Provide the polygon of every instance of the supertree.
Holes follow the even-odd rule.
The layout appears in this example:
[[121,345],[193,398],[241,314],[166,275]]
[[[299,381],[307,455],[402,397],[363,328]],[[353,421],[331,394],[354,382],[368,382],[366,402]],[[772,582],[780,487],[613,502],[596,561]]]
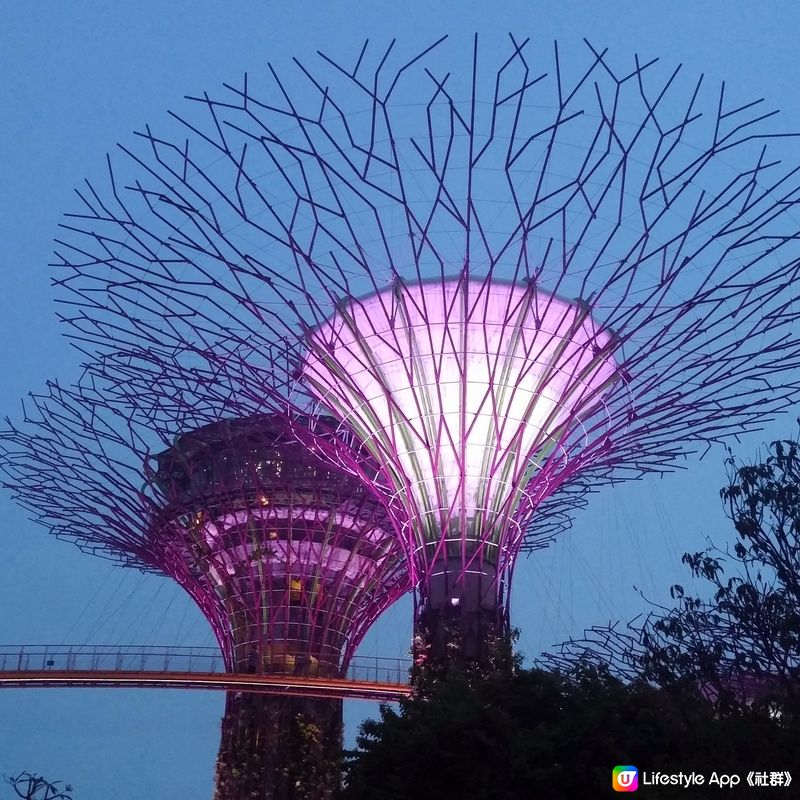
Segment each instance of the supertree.
[[[195,97],[158,132],[148,125],[109,162],[109,186],[83,189],[80,209],[65,222],[55,264],[71,331],[111,379],[169,362],[169,399],[144,377],[140,399],[167,415],[173,396],[208,403],[220,374],[248,412],[323,413],[336,421],[327,432],[294,425],[292,434],[317,456],[356,477],[383,506],[405,551],[416,592],[417,652],[442,666],[454,661],[486,663],[507,629],[510,582],[518,554],[545,544],[554,532],[538,526],[548,501],[568,515],[571,501],[602,484],[671,470],[688,454],[745,431],[793,403],[800,391],[800,352],[791,287],[798,277],[798,168],[780,163],[786,134],[771,132],[761,101],[747,102],[651,61],[613,59],[586,43],[586,59],[565,58],[557,47],[534,51],[512,35],[508,52],[489,67],[477,41],[453,54],[444,40],[404,58],[393,45],[376,53],[366,45],[346,61],[321,54],[317,67],[297,61],[291,73],[251,77],[215,96]],[[196,387],[194,375],[213,376]]]
[[[167,430],[139,424],[92,381],[66,389],[50,383],[45,394],[33,395],[24,424],[0,430],[0,468],[19,502],[57,537],[74,541],[84,550],[112,558],[125,565],[171,577],[191,596],[211,625],[230,671],[342,677],[357,646],[379,613],[409,588],[403,554],[387,527],[384,510],[352,478],[324,465],[287,437],[280,415],[211,420],[197,428],[198,415],[187,408],[184,426],[166,450]],[[216,778],[216,798],[320,798],[333,796],[338,785],[342,724],[342,700],[228,692]],[[301,422],[312,427],[318,421],[306,418]]]

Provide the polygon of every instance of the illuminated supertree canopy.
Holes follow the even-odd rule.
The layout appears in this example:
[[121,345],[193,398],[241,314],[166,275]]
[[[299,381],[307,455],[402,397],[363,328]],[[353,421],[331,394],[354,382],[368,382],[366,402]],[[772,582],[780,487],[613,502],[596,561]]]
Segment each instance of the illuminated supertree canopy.
[[594,329],[586,309],[518,285],[464,280],[389,289],[368,299],[341,305],[332,319],[311,331],[303,376],[320,402],[356,433],[385,468],[394,504],[402,507],[403,540],[412,544],[412,562],[426,581],[428,611],[447,604],[462,615],[497,611],[497,572],[509,572],[522,537],[523,525],[542,500],[580,466],[581,458],[570,460],[561,440],[565,431],[595,411],[617,371],[610,354],[611,336]]
[[294,672],[340,676],[364,631],[374,620],[381,609],[404,589],[404,572],[392,537],[381,520],[382,511],[354,481],[322,465],[298,445],[285,440],[273,418],[252,418],[220,421],[179,436],[171,448],[156,457],[157,469],[150,472],[150,481],[169,502],[161,512],[159,536],[200,560],[194,570],[211,582],[225,606],[224,617],[229,629],[222,635],[230,662],[235,670]]
[[367,47],[339,61],[321,53],[317,64],[299,62],[194,99],[159,130],[149,125],[109,161],[109,185],[80,191],[81,208],[67,220],[57,248],[56,275],[72,332],[112,381],[154,363],[165,379],[139,396],[156,416],[168,413],[176,395],[199,405],[220,402],[219,375],[241,413],[329,414],[335,421],[325,435],[294,425],[293,434],[321,458],[354,475],[383,506],[408,558],[419,599],[418,630],[441,659],[456,637],[469,658],[482,658],[483,641],[505,626],[511,575],[519,550],[540,546],[553,532],[539,526],[548,504],[568,514],[573,499],[604,483],[670,470],[687,454],[754,427],[798,398],[800,350],[791,286],[800,272],[796,212],[800,173],[784,161],[789,137],[770,128],[774,111],[652,61],[618,59],[587,44],[582,57],[512,38],[503,56],[443,40],[410,55]]
[[[276,415],[217,420],[182,432],[160,453],[166,433],[142,426],[118,404],[111,404],[95,382],[66,389],[51,384],[45,395],[35,395],[25,425],[0,431],[0,468],[19,502],[58,537],[76,541],[83,549],[115,558],[126,565],[166,575],[179,583],[196,602],[212,626],[230,671],[341,677],[361,639],[380,612],[409,588],[403,553],[387,526],[385,512],[354,479],[326,466],[286,436],[284,419]],[[341,701],[274,697],[229,693],[217,772],[217,797],[328,797],[338,784],[338,756],[342,724]],[[198,416],[187,408],[187,420]]]

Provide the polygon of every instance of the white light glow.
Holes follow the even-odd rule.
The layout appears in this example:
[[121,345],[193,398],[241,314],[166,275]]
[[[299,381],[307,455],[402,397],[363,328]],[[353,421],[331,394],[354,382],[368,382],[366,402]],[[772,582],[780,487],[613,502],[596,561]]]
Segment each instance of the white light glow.
[[349,300],[341,305],[331,319],[311,331],[303,375],[319,401],[355,431],[381,465],[423,541],[432,541],[446,529],[475,540],[496,540],[530,480],[567,431],[594,412],[617,371],[611,335],[597,327],[583,305],[562,300],[529,287],[493,282],[453,280],[394,287],[362,300]]

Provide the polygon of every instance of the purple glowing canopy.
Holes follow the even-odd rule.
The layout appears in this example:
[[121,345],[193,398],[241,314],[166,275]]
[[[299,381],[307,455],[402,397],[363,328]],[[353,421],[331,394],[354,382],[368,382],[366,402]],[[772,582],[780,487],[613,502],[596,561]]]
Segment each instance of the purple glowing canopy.
[[[444,38],[414,52],[369,45],[338,60],[299,61],[195,98],[165,123],[144,128],[110,160],[108,185],[80,192],[81,205],[65,224],[56,255],[65,316],[81,346],[101,355],[101,375],[139,383],[138,401],[168,415],[173,397],[203,404],[235,404],[238,415],[267,411],[291,417],[328,407],[344,429],[352,428],[365,445],[337,445],[300,429],[296,436],[383,499],[408,553],[423,547],[425,565],[445,550],[465,570],[474,547],[489,554],[509,532],[500,569],[513,566],[514,543],[533,549],[553,536],[536,526],[556,508],[568,515],[586,488],[673,469],[688,453],[759,426],[800,398],[800,343],[794,286],[800,276],[800,175],[785,133],[775,133],[763,105],[650,60],[615,57],[587,43],[583,59],[511,37],[506,53]],[[547,367],[531,358],[531,386],[516,355],[530,341],[514,328],[495,364],[489,326],[472,320],[504,319],[526,297],[558,357]],[[453,356],[448,362],[464,372],[454,390],[432,380],[445,367],[437,348]],[[471,385],[476,363],[465,358],[464,346],[480,352],[487,370]],[[389,383],[386,354],[415,356],[397,364]],[[425,321],[406,335],[403,319]]]
[[286,436],[283,417],[258,415],[237,419],[218,419],[187,406],[182,420],[167,427],[137,419],[135,389],[122,401],[125,385],[117,381],[113,391],[101,382],[87,379],[68,389],[51,383],[44,393],[31,395],[24,423],[0,429],[0,470],[3,485],[55,536],[75,542],[84,551],[107,557],[125,565],[171,577],[192,597],[212,627],[229,670],[342,673],[366,632],[382,611],[410,588],[403,551],[388,529],[385,511],[351,478],[323,465]]
[[[800,180],[784,134],[770,129],[771,110],[656,62],[616,57],[587,43],[583,56],[511,37],[504,53],[444,38],[418,50],[368,45],[338,61],[326,54],[283,71],[273,68],[216,92],[194,98],[165,122],[144,128],[109,160],[109,185],[81,189],[79,210],[66,219],[57,249],[56,273],[66,321],[83,348],[109,355],[102,368],[114,381],[143,351],[155,368],[140,370],[141,400],[163,408],[174,391],[200,404],[232,402],[241,416],[262,411],[304,414],[320,398],[301,381],[311,329],[321,330],[350,299],[385,293],[387,287],[443,284],[463,265],[463,280],[536,287],[543,297],[579,298],[595,331],[611,332],[619,379],[608,387],[609,426],[594,425],[587,443],[596,454],[593,480],[631,478],[672,468],[688,451],[759,426],[766,415],[788,408],[800,394],[800,353],[791,285],[800,275],[798,224],[792,217],[800,198]],[[176,368],[168,377],[161,370],[174,355]],[[356,472],[359,455],[354,452],[345,466]]]
[[604,392],[616,377],[613,336],[594,325],[585,306],[561,300],[529,286],[469,278],[463,276],[439,282],[400,284],[366,298],[341,302],[332,318],[312,330],[306,338],[308,349],[302,375],[319,402],[357,435],[382,468],[393,496],[405,510],[404,521],[418,547],[430,542],[467,541],[480,545],[495,564],[499,555],[486,552],[493,548],[516,550],[529,517],[543,497],[550,496],[575,467],[571,460],[577,431],[601,406]]
[[361,638],[382,611],[409,587],[401,550],[386,525],[386,514],[355,480],[323,465],[284,434],[282,416],[257,415],[241,419],[225,419],[179,435],[171,448],[156,457],[158,470],[148,469],[148,482],[162,505],[152,522],[152,540],[172,552],[185,569],[174,576],[191,593],[202,585],[201,604],[214,626],[229,664],[239,670],[292,672],[337,675],[345,669]]

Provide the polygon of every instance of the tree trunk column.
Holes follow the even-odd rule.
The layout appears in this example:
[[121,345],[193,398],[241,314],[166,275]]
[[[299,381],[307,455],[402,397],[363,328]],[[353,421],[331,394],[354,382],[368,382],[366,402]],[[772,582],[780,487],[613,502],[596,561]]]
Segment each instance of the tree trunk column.
[[423,592],[420,611],[417,618],[415,642],[415,662],[418,667],[423,665],[435,671],[446,671],[451,668],[463,669],[470,667],[490,669],[495,657],[497,642],[505,640],[508,630],[505,612],[500,601],[500,589],[495,566],[485,563],[464,569],[460,559],[451,558],[432,570]]
[[328,800],[335,797],[339,787],[343,725],[342,718],[342,700],[284,697],[251,693],[229,692],[221,728],[221,744],[217,761],[215,800]]

